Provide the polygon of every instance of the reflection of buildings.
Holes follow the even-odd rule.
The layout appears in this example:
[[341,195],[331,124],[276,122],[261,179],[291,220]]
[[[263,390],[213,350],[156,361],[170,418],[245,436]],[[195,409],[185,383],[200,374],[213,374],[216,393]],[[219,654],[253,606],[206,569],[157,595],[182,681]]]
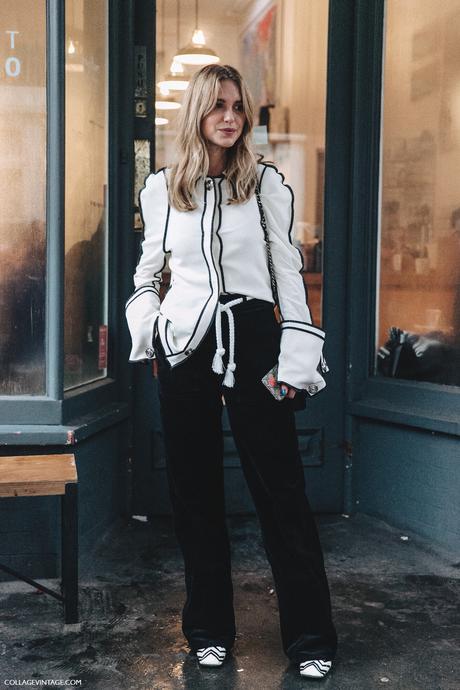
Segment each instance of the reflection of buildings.
[[[437,134],[425,128],[419,136],[404,137],[394,117],[391,96],[386,100],[387,136],[383,153],[383,170],[380,259],[379,344],[385,343],[392,325],[422,336],[435,330],[441,334],[443,340],[453,343],[459,339],[459,321],[460,245],[449,229],[447,219],[453,210],[440,206],[450,197],[448,193],[437,192],[440,173]],[[414,106],[409,102],[405,108],[410,118]],[[444,382],[454,383],[451,378]]]
[[45,387],[44,375],[45,321],[46,246],[44,239],[44,224],[34,220],[27,228],[8,228],[8,240],[12,237],[17,238],[0,246],[0,320],[1,328],[0,351],[0,366],[2,374],[0,381],[0,394],[43,394]]
[[[0,365],[1,369],[0,394],[43,394],[45,390],[45,245],[46,123],[46,88],[40,84],[44,81],[44,35],[35,39],[43,44],[41,56],[39,42],[22,45],[23,57],[33,54],[34,60],[22,60],[22,69],[29,65],[28,72],[14,79],[3,78],[0,87],[0,116],[2,124],[0,140],[0,193],[1,207],[0,232]],[[31,35],[37,32],[40,22],[32,29],[33,20],[29,17]]]
[[[441,7],[432,2],[418,2],[417,16],[413,16],[414,3],[388,3],[384,57],[382,163],[379,308],[378,345],[386,342],[391,325],[423,336],[437,331],[440,339],[453,344],[459,340],[459,320],[460,248],[450,229],[451,214],[458,205],[458,165],[459,161],[458,116],[452,91],[452,84],[458,84],[459,69],[458,50],[458,33],[460,18],[455,2]],[[450,378],[444,383],[454,383]]]
[[89,380],[100,375],[98,367],[99,326],[104,322],[103,315],[105,275],[104,266],[105,230],[105,218],[103,214],[95,232],[91,236],[89,240],[81,240],[74,243],[66,253],[65,264],[65,308],[66,320],[64,348],[65,360],[66,385],[72,385],[73,381]]

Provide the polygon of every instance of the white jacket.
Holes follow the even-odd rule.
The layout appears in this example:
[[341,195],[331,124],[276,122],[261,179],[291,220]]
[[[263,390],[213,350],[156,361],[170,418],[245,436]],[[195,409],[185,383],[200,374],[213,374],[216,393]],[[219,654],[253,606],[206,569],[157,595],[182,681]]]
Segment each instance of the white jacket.
[[[196,210],[181,213],[169,205],[167,194],[168,168],[162,168],[147,177],[138,198],[144,227],[141,253],[134,276],[134,291],[126,302],[126,316],[132,339],[131,362],[155,358],[154,335],[158,333],[169,363],[173,367],[187,359],[199,345],[208,331],[217,312],[219,294],[224,293],[238,293],[274,303],[268,266],[266,247],[256,195],[244,203],[227,205],[227,181],[223,175],[199,179],[195,193]],[[326,332],[313,324],[302,276],[303,260],[300,251],[292,244],[291,235],[294,215],[293,192],[275,166],[261,161],[258,165],[261,200],[266,220],[282,318],[280,353],[278,361],[278,379],[299,390],[305,389],[312,396],[327,385],[318,368],[323,372],[329,371],[322,352]],[[170,253],[169,265],[171,272],[170,286],[160,306],[159,287],[167,253]]]

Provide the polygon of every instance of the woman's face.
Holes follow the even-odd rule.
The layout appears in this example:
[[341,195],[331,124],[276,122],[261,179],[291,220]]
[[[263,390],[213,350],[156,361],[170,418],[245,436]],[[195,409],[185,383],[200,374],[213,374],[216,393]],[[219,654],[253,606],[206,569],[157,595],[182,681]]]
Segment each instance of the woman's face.
[[241,94],[235,82],[229,79],[225,79],[220,82],[218,95],[218,99],[214,108],[208,115],[203,118],[201,125],[201,131],[206,141],[208,146],[216,146],[226,149],[231,148],[242,134],[246,117],[243,111],[243,106],[241,98]]

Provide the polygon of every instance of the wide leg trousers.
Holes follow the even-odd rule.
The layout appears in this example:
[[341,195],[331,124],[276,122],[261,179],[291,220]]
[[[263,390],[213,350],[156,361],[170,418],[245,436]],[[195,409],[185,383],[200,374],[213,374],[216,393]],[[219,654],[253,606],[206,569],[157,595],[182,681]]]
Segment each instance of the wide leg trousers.
[[[222,393],[225,398],[231,429],[240,458],[243,473],[252,497],[260,523],[263,543],[273,575],[279,608],[281,639],[285,654],[296,663],[313,658],[334,659],[337,646],[337,637],[332,618],[330,595],[318,533],[306,494],[295,424],[294,402],[288,399],[277,401],[264,387],[260,379],[278,360],[281,330],[275,318],[272,303],[254,299],[232,307],[235,320],[235,387],[222,387],[223,374],[213,373],[211,366],[216,344],[214,322],[197,350],[184,362],[171,369],[158,336],[156,341],[160,406],[164,434],[167,476],[172,507],[174,528],[184,559],[186,598],[182,613],[182,629],[192,651],[204,646],[221,645],[231,650],[236,635],[229,537],[226,525],[223,464]],[[223,344],[228,354],[227,323],[223,316]]]

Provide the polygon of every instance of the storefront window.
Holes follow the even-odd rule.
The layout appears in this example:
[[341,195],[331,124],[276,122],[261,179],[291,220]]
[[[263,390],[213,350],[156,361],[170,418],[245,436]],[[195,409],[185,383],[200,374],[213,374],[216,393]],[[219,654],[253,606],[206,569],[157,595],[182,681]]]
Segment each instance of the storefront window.
[[435,0],[386,0],[382,126],[382,152],[379,257],[376,373],[400,378],[460,386],[460,189],[458,180],[460,171],[460,0],[446,0],[440,3]]
[[45,393],[45,302],[46,238],[46,9],[44,0],[3,0],[2,5],[2,32],[0,42],[0,196],[1,202],[0,225],[0,367],[2,374],[0,381],[0,395],[37,395]]
[[[255,103],[257,133],[254,140],[254,150],[277,165],[295,194],[295,215],[292,238],[301,251],[304,259],[304,279],[308,287],[308,296],[314,324],[322,326],[322,286],[324,166],[328,0],[248,1],[232,8],[225,0],[217,0],[198,15],[198,23],[204,34],[206,44],[218,54],[220,64],[229,64],[237,68],[249,84]],[[190,42],[195,28],[195,11],[189,3],[157,2],[157,19],[156,102],[163,101],[156,109],[156,169],[172,162],[176,118],[183,94],[177,83],[190,77],[201,65],[184,65],[184,75],[175,73],[176,87],[173,83],[168,92],[157,84],[170,78],[173,58],[176,52]]]
[[65,0],[66,24],[66,91],[65,212],[65,388],[73,387],[107,376],[107,290],[108,196],[108,9],[106,0],[91,3],[80,0]]

